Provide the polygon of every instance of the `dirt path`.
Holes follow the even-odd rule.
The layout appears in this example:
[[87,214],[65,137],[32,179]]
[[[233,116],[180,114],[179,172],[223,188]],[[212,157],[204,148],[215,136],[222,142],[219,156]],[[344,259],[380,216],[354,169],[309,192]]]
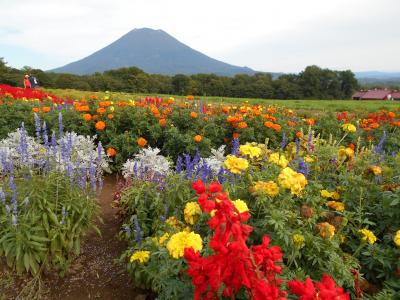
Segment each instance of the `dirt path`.
[[126,243],[116,240],[116,236],[121,226],[115,217],[116,209],[111,208],[111,204],[116,185],[116,177],[106,177],[103,189],[98,199],[104,224],[97,224],[102,234],[100,237],[96,232],[91,232],[85,237],[80,257],[74,262],[67,276],[49,282],[45,282],[50,291],[49,296],[50,299],[76,300],[91,299],[145,299],[143,291],[135,289],[129,277],[122,267],[117,266],[114,262],[126,248]]

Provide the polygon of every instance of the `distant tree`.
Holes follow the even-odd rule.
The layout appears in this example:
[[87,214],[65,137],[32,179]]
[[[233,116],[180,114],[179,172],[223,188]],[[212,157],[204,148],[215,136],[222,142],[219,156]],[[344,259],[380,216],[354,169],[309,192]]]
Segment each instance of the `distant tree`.
[[172,77],[172,84],[174,91],[174,93],[181,95],[185,95],[192,93],[194,84],[191,79],[191,78],[183,74],[178,74]]

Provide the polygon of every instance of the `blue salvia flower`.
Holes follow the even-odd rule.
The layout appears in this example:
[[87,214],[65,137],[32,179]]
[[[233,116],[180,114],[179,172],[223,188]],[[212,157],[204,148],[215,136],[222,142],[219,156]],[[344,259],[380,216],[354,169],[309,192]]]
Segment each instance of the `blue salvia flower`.
[[90,177],[91,187],[93,191],[96,191],[97,178],[96,177],[96,167],[92,160],[93,159],[90,159],[89,168],[89,173]]
[[132,236],[131,235],[131,229],[127,224],[124,228],[125,231],[128,237]]
[[68,162],[66,168],[66,172],[68,177],[70,178],[70,179],[72,183],[73,177],[73,170],[71,162]]
[[185,163],[186,173],[185,178],[188,179],[192,177],[193,166],[190,155],[186,154],[183,154],[185,158]]
[[57,153],[57,143],[56,136],[54,131],[52,131],[51,142],[51,146],[50,146],[54,156],[56,157]]
[[22,162],[28,162],[28,148],[27,137],[27,133],[25,129],[24,123],[23,122],[20,131],[20,144],[17,150],[21,156]]
[[222,184],[226,181],[226,179],[224,175],[224,173],[225,173],[223,168],[221,167],[217,175],[218,179],[218,181],[221,185]]
[[283,132],[282,135],[281,148],[284,149],[286,147],[287,143],[287,138],[285,132]]
[[42,135],[43,141],[45,146],[47,147],[49,143],[49,140],[47,130],[46,122],[44,120],[42,127]]
[[298,168],[297,172],[300,173],[301,173],[306,177],[308,177],[308,169],[309,169],[307,164],[302,158],[298,158]]
[[138,219],[136,215],[133,216],[133,217],[135,228],[136,233],[135,238],[135,240],[137,243],[141,243],[142,239],[141,230],[139,224]]
[[307,148],[309,150],[312,148],[313,144],[312,145],[313,134],[311,131],[308,137]]
[[40,119],[37,113],[35,111],[34,116],[35,126],[36,132],[36,136],[40,141],[41,135],[41,128]]
[[391,157],[396,157],[397,156],[397,152],[396,151],[392,151],[391,155],[393,156]]
[[99,141],[97,149],[98,157],[97,156],[98,164],[101,165],[102,160],[102,156],[103,150],[102,143]]
[[239,154],[239,150],[240,144],[239,138],[234,138],[232,142],[232,145],[231,154],[237,156]]
[[12,225],[17,226],[17,218],[16,214],[12,214]]
[[6,195],[2,188],[0,186],[0,199],[4,206],[6,205]]
[[205,162],[199,169],[199,170],[201,174],[201,179],[203,182],[207,182],[208,174],[207,168],[207,164]]
[[199,163],[201,159],[201,155],[200,155],[199,151],[197,151],[193,159],[192,163],[193,167]]
[[58,116],[59,126],[59,138],[61,139],[63,136],[63,119],[62,114],[63,113],[59,112],[59,118]]
[[181,173],[182,171],[183,164],[183,160],[181,156],[179,155],[177,159],[176,166],[176,173]]
[[298,156],[300,151],[300,139],[296,139],[295,141],[296,147],[296,156]]
[[134,177],[137,177],[138,176],[137,163],[135,160],[133,167],[133,171]]
[[384,154],[384,150],[383,148],[385,141],[387,137],[386,130],[385,132],[384,130],[383,135],[380,140],[378,144],[375,148],[375,152],[378,154]]

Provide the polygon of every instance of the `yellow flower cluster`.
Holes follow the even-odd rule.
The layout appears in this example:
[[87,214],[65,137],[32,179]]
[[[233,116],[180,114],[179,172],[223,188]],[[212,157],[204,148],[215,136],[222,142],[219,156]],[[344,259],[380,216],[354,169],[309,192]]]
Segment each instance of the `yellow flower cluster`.
[[180,223],[178,219],[176,217],[172,216],[173,217],[169,217],[166,221],[166,224],[170,226],[175,228],[179,228]]
[[320,236],[324,238],[327,237],[330,239],[332,239],[335,234],[335,227],[327,222],[317,223],[317,228],[319,231]]
[[263,182],[265,181],[257,181],[252,188],[253,192],[256,193],[263,193],[268,195],[269,196],[274,197],[279,194],[279,186],[273,181]]
[[326,204],[328,207],[340,212],[343,212],[345,209],[344,203],[336,201],[328,201]]
[[358,231],[362,236],[361,239],[370,243],[370,244],[374,244],[375,243],[377,239],[373,232],[365,228]]
[[297,195],[299,195],[307,184],[307,180],[303,174],[299,173],[296,172],[289,167],[285,167],[281,172],[278,177],[279,184],[285,188],[290,189],[292,194]]
[[335,200],[341,199],[340,198],[340,194],[337,192],[336,191],[330,192],[327,190],[321,190],[320,193],[321,197],[326,198],[331,198]]
[[341,157],[345,157],[349,159],[353,158],[354,156],[354,150],[348,147],[347,148],[343,148],[339,149],[339,156]]
[[192,248],[196,251],[201,251],[203,246],[202,244],[202,240],[200,235],[193,232],[182,231],[175,234],[171,237],[167,244],[167,248],[171,256],[176,259],[183,257],[185,248]]
[[373,166],[369,166],[368,171],[372,173],[376,176],[381,175],[382,173],[382,168],[380,166],[372,165]]
[[149,260],[150,252],[151,251],[135,251],[130,258],[130,262],[133,263],[135,261],[137,261],[142,264],[148,261]]
[[242,145],[239,147],[239,151],[241,155],[246,155],[250,158],[257,158],[261,156],[262,152],[262,150],[258,147],[252,146],[249,144],[245,144],[247,145]]
[[343,124],[342,127],[343,131],[347,132],[348,133],[352,133],[356,132],[356,128],[353,124],[349,123],[345,123],[347,124]]
[[249,211],[248,207],[246,203],[246,202],[243,201],[239,199],[238,200],[232,201],[235,207],[239,212],[239,213],[243,213]]
[[185,205],[184,212],[184,218],[187,223],[192,225],[196,223],[198,219],[202,212],[200,205],[196,202],[189,202]]
[[273,153],[269,156],[269,162],[273,163],[282,167],[282,168],[286,168],[289,163],[289,162],[284,155],[281,155],[277,152]]
[[158,242],[161,246],[162,245],[167,241],[169,237],[169,233],[167,233],[163,234],[159,239]]
[[333,209],[337,211],[344,211],[344,204],[343,202],[333,201],[328,201],[327,203],[326,201],[326,206],[328,206],[328,207]]
[[233,155],[228,155],[226,158],[226,160],[224,162],[225,167],[232,173],[235,174],[240,174],[240,173],[248,168],[249,164],[247,160],[242,158],[239,158]]
[[292,237],[292,239],[296,247],[301,248],[304,246],[305,239],[303,235],[299,234],[294,234]]
[[396,245],[396,246],[400,247],[400,230],[398,230],[395,235],[393,240]]
[[315,161],[314,158],[308,155],[304,157],[306,158],[304,160],[306,161],[304,162],[311,163]]

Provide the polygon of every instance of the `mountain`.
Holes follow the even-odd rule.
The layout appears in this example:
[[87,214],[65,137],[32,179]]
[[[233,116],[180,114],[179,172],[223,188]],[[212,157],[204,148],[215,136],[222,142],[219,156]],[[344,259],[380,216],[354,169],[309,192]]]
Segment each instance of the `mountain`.
[[88,56],[82,59],[49,71],[60,73],[69,73],[82,75],[87,74],[125,67],[137,67],[148,73],[171,75],[180,74],[213,73],[219,75],[231,76],[239,73],[252,74],[256,73],[252,69],[245,67],[239,67],[222,62],[207,56],[189,47],[162,30],[155,30],[146,28],[132,30],[111,44]]
[[389,84],[395,85],[400,84],[400,72],[391,72],[371,71],[367,71],[363,72],[355,72],[355,75],[359,82],[359,83],[364,84],[378,84],[391,85]]

